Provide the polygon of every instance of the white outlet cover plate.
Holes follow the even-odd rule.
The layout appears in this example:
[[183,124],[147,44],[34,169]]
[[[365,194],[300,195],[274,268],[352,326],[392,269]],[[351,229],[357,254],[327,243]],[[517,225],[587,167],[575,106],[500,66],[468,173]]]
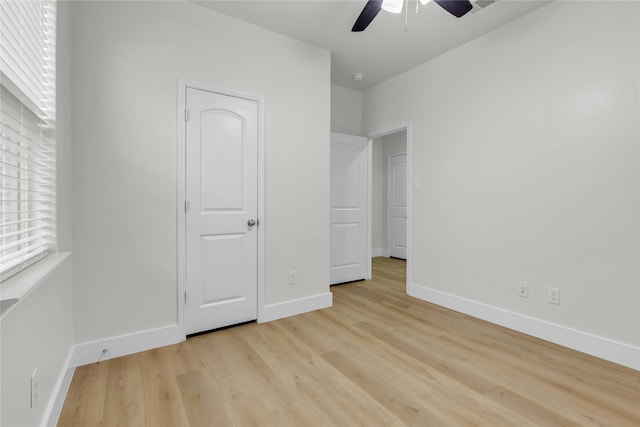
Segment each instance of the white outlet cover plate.
[[518,296],[525,298],[528,298],[529,294],[529,286],[528,282],[523,281],[519,281],[518,288]]

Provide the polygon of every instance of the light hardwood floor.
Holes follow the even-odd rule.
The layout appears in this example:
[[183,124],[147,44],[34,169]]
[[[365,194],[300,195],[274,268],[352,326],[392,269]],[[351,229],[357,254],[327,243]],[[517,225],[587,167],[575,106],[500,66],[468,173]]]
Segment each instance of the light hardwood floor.
[[250,324],[188,339],[183,343],[81,367],[76,370],[59,422],[59,426],[464,426],[640,426],[640,372],[598,359],[406,296],[404,292],[404,261],[376,257],[373,264],[374,280],[332,287],[334,307],[264,324]]

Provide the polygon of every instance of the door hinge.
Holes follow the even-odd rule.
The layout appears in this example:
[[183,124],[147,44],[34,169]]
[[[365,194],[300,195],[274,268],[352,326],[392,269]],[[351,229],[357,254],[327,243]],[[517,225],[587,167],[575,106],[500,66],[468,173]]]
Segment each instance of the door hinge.
[[187,109],[185,109],[185,121],[189,121],[189,110]]
[[189,213],[190,205],[188,200],[185,200],[185,205],[184,210],[185,208],[185,213]]
[[184,303],[186,306],[187,302],[187,293],[185,290],[184,295]]

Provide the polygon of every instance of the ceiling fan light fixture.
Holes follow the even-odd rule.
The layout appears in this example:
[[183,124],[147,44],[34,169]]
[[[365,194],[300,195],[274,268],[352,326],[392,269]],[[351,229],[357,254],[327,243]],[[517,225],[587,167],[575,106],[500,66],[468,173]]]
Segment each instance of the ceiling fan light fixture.
[[430,2],[432,1],[430,0],[420,0],[421,5],[423,5],[423,6],[429,3]]
[[395,14],[401,13],[403,6],[404,0],[383,0],[382,5],[382,10],[384,10],[391,13],[397,13]]

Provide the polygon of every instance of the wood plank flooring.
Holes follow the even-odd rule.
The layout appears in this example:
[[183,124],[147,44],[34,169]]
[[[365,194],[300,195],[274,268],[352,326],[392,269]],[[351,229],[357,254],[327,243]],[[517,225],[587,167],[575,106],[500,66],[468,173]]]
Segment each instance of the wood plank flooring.
[[264,324],[250,324],[188,339],[183,343],[81,367],[76,370],[58,426],[468,426],[640,426],[640,372],[611,363],[460,314],[407,296],[404,291],[405,263],[398,259],[374,258],[373,280],[332,287],[334,307]]

